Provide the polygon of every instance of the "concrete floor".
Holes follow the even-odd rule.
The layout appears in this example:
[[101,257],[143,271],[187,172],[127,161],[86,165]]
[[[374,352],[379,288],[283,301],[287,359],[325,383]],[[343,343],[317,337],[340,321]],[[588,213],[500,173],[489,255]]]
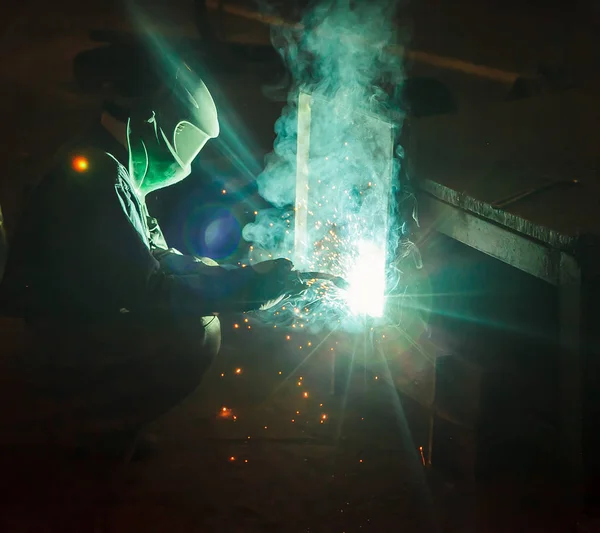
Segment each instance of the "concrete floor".
[[[317,532],[386,531],[503,532],[565,532],[570,513],[561,490],[545,476],[495,476],[477,484],[449,479],[435,469],[423,469],[417,447],[424,445],[425,415],[374,374],[356,373],[345,396],[338,398],[330,396],[330,350],[338,339],[332,337],[300,368],[310,341],[315,346],[319,339],[293,333],[293,344],[281,330],[243,322],[244,317],[225,317],[223,351],[198,391],[181,406],[150,428],[158,437],[159,451],[146,459],[126,466],[94,460],[66,460],[62,454],[27,446],[6,448],[0,457],[2,472],[0,503],[0,530],[14,532],[128,532],[264,531]],[[7,132],[0,153],[8,168],[0,177],[0,199],[9,225],[15,221],[23,195],[56,148],[78,128],[94,118],[100,97],[78,93],[71,83],[70,58],[91,44],[85,33],[91,28],[116,26],[111,10],[89,5],[87,11],[65,3],[65,11],[29,3],[13,18],[5,17],[0,93],[5,104],[2,115]],[[490,273],[497,267],[463,250],[441,259],[433,253],[427,267],[432,276],[455,269],[465,276],[465,264]],[[251,106],[239,105],[239,113],[247,127],[267,145],[273,122],[264,117],[278,117],[277,105],[268,107],[266,114]],[[470,337],[473,352],[483,345],[470,330],[447,322],[445,337],[458,348]],[[236,87],[226,87],[221,97],[237,104],[244,100]],[[528,282],[518,277],[512,280],[519,293]],[[45,8],[45,17],[31,15]],[[0,332],[8,336],[4,322]],[[404,377],[395,371],[394,380]],[[472,90],[483,98],[481,89]]]

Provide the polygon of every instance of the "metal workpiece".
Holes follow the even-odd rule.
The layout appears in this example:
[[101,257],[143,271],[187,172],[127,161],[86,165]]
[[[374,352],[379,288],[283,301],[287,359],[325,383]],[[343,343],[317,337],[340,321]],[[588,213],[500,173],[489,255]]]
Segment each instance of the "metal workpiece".
[[600,478],[600,462],[594,455],[598,445],[599,396],[597,384],[600,380],[597,325],[593,322],[599,294],[600,281],[600,159],[598,155],[600,110],[596,86],[583,90],[574,90],[513,102],[485,106],[475,114],[451,115],[413,120],[409,156],[413,173],[418,179],[417,185],[422,225],[426,230],[434,230],[548,283],[556,288],[557,300],[559,363],[558,405],[560,445],[565,477],[576,487],[588,481],[588,490],[593,492]]
[[557,180],[547,181],[540,185],[527,188],[493,202],[492,202],[491,206],[497,209],[503,209],[513,204],[557,187],[578,185],[580,182],[576,179],[570,179],[566,180]]
[[475,113],[459,113],[411,120],[411,140],[407,151],[413,176],[418,182],[418,188],[447,203],[499,224],[511,230],[568,252],[580,234],[600,234],[600,158],[597,148],[600,144],[600,108],[597,85],[585,89],[571,90],[518,101],[482,105]]

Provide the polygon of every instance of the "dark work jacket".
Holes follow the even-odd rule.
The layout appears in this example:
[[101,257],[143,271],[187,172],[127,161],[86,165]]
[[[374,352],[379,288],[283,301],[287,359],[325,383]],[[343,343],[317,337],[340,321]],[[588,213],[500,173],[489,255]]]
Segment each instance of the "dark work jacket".
[[[257,308],[265,301],[263,281],[252,269],[230,269],[206,266],[195,259],[167,249],[158,224],[150,217],[134,192],[127,168],[127,152],[103,127],[99,126],[60,151],[51,168],[34,192],[11,245],[2,291],[4,300],[12,314],[47,317],[69,315],[75,318],[109,316],[124,312],[180,314],[202,316],[228,311],[245,311]],[[82,156],[87,162],[87,168],[79,169],[72,163]]]

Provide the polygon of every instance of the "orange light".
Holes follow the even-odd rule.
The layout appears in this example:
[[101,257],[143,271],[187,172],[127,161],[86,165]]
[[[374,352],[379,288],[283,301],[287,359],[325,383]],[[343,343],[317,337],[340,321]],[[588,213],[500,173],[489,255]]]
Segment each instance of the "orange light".
[[72,167],[75,171],[79,172],[83,172],[87,171],[89,167],[89,164],[88,159],[82,156],[75,156],[72,161]]
[[232,462],[235,461],[235,457],[233,456],[232,456],[228,459]]
[[304,392],[303,396],[305,397],[303,398],[308,398],[309,395],[308,392]]
[[219,411],[217,417],[223,419],[227,419],[232,418],[233,414],[232,410],[230,408],[224,407]]

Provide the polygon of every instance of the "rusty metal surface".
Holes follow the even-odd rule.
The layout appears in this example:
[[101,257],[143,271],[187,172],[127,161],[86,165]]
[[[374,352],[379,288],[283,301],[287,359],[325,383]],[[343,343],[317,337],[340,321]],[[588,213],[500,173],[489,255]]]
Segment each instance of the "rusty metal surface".
[[[573,90],[531,99],[484,106],[477,113],[449,115],[413,120],[410,151],[413,176],[417,178],[421,189],[441,200],[553,247],[568,251],[573,247],[579,234],[600,235],[600,150],[600,102],[597,97],[597,86],[583,90]],[[538,187],[548,180],[578,179],[581,187],[553,188],[514,204],[503,210],[491,206],[495,201],[525,189]]]

